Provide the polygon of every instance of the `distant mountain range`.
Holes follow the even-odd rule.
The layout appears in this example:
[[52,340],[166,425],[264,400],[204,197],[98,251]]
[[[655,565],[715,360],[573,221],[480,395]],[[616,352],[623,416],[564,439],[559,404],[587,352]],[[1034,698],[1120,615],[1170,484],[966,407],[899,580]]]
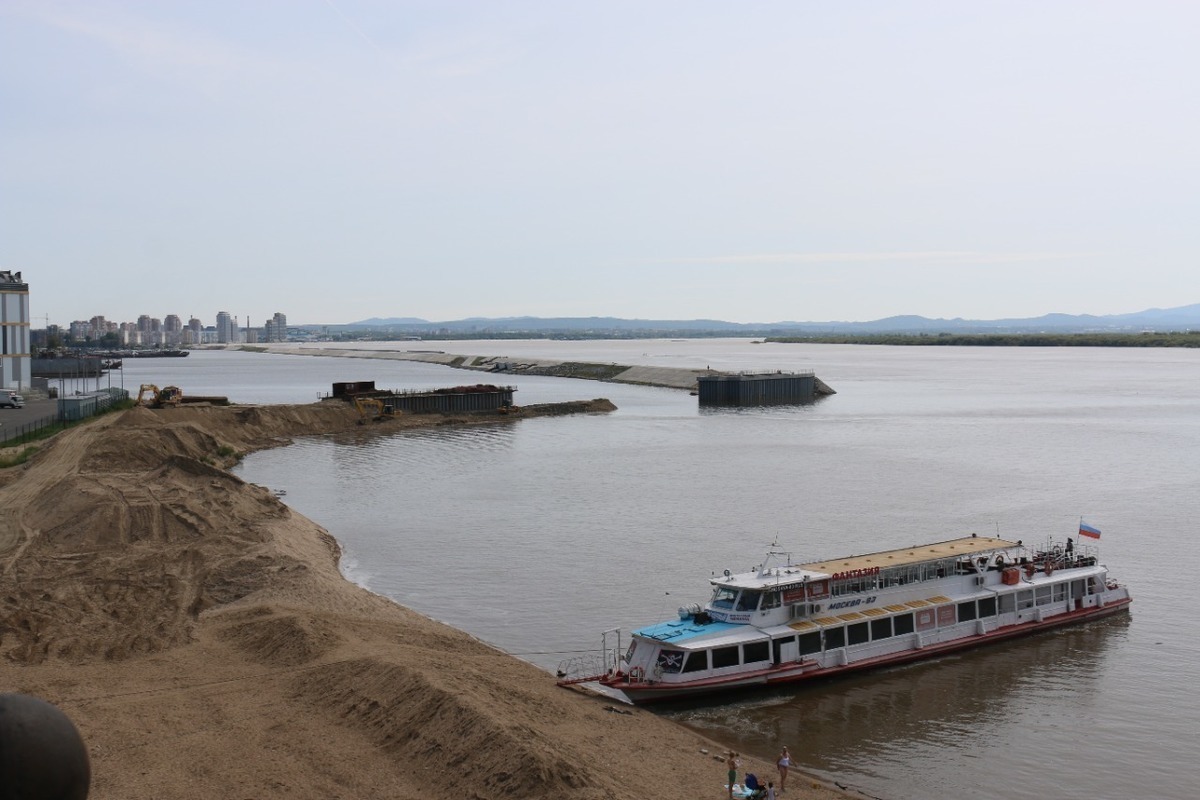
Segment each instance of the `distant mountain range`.
[[1038,317],[989,320],[934,319],[913,315],[904,315],[863,322],[839,321],[808,322],[736,323],[710,319],[680,320],[627,319],[612,317],[570,317],[550,318],[528,317],[474,318],[446,321],[432,321],[416,318],[373,318],[335,327],[381,331],[402,335],[529,335],[581,338],[589,336],[623,336],[786,335],[965,333],[1055,333],[1171,331],[1200,330],[1200,303],[1167,309],[1153,309],[1117,315],[1089,315],[1049,314]]

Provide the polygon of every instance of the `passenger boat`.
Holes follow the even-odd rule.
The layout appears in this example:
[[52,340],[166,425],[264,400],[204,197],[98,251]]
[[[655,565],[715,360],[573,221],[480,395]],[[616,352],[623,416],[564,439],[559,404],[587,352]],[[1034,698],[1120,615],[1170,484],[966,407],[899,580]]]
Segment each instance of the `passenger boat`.
[[[782,684],[913,661],[1126,611],[1132,600],[1126,587],[1111,579],[1096,546],[1073,542],[1030,547],[1021,542],[974,535],[947,541],[820,562],[793,564],[788,553],[774,551],[751,572],[734,574],[727,570],[711,579],[712,595],[708,603],[680,608],[678,618],[634,630],[628,649],[622,656],[619,637],[602,674],[575,678],[560,669],[560,684],[594,680],[640,704],[744,688]],[[1082,525],[1081,536],[1098,537],[1098,530]]]

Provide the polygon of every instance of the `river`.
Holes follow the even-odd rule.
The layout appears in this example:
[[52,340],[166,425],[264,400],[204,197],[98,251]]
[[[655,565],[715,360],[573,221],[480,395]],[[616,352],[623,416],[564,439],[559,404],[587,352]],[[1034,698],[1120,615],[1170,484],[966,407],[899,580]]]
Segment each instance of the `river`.
[[[293,447],[252,454],[238,470],[244,479],[286,491],[289,505],[327,527],[344,546],[347,577],[549,670],[573,652],[598,647],[602,629],[634,627],[673,614],[677,606],[706,599],[710,575],[759,563],[774,540],[803,561],[978,533],[1032,541],[1072,536],[1081,517],[1102,530],[1101,559],[1134,593],[1131,615],[908,666],[818,684],[658,711],[741,751],[771,759],[786,744],[800,767],[882,798],[1182,798],[1194,796],[1194,729],[1200,718],[1200,645],[1179,592],[1196,572],[1196,521],[1200,516],[1200,351],[1162,349],[928,348],[769,344],[724,340],[595,342],[495,341],[354,344],[381,349],[442,349],[453,353],[734,369],[811,369],[839,393],[809,406],[709,411],[683,391],[563,379],[509,376],[521,404],[608,396],[619,408],[612,415],[531,419],[467,429],[441,429],[374,437],[299,440]],[[187,392],[257,403],[312,402],[335,381],[374,380],[382,388],[426,388],[479,381],[479,374],[411,362],[201,351],[185,359],[128,360],[122,382],[180,385]]]

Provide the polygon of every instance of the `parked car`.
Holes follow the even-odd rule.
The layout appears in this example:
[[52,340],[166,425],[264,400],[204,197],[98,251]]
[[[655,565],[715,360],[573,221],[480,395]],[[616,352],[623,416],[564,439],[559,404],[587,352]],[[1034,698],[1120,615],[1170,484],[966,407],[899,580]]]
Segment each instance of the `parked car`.
[[24,407],[25,403],[23,396],[12,392],[0,393],[0,408],[11,408],[15,409]]

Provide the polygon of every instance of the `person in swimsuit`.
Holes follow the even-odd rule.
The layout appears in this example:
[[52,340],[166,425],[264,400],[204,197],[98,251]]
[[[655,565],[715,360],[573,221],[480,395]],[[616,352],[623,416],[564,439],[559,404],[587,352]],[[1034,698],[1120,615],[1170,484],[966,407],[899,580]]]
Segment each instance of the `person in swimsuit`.
[[790,755],[787,747],[784,745],[777,761],[777,766],[780,776],[780,782],[779,791],[783,792],[786,786],[786,781],[790,764]]
[[729,797],[733,798],[733,787],[736,781],[739,764],[737,754],[733,751],[729,751],[727,758],[728,778],[728,789]]

